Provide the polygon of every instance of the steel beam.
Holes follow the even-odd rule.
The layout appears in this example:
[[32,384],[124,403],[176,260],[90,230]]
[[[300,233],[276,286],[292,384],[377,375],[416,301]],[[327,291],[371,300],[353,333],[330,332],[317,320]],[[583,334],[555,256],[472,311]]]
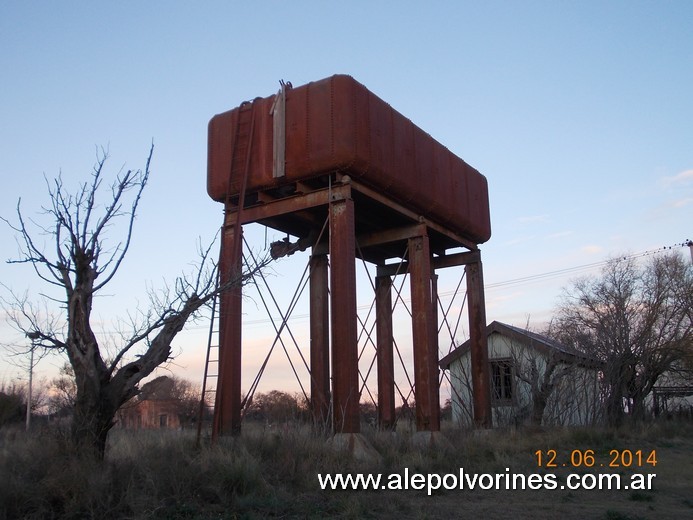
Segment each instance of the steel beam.
[[409,254],[412,318],[415,382],[416,422],[418,431],[440,431],[440,411],[438,382],[437,349],[432,339],[437,328],[433,323],[433,316],[431,282],[431,259],[428,236],[424,235],[409,239]]
[[[412,237],[421,235],[425,233],[425,225],[421,224],[406,226],[377,231],[358,235],[356,241],[362,251],[370,247],[383,245],[406,240]],[[328,245],[319,245],[316,249],[317,252],[323,252],[327,250]]]
[[310,356],[311,378],[311,407],[314,421],[317,426],[328,424],[329,418],[330,393],[329,388],[330,383],[329,370],[329,312],[328,279],[328,260],[326,255],[315,255],[310,257]]
[[[480,256],[479,251],[471,251],[435,257],[432,260],[432,266],[434,270],[444,268],[460,266],[479,261]],[[379,265],[377,268],[377,276],[393,276],[399,274],[405,274],[409,272],[409,262],[398,262],[393,264]]]
[[[234,435],[239,433],[241,428],[241,373],[242,285],[239,283],[221,293],[219,304],[219,328],[220,332],[219,355],[219,370],[215,400],[215,409],[213,429],[213,438],[219,435]],[[240,245],[242,241],[242,227],[237,230],[235,225],[226,225],[223,231],[220,261],[220,281],[222,285],[234,279],[238,279],[242,269],[242,258]]]
[[384,429],[393,429],[396,423],[395,406],[394,377],[393,332],[392,307],[392,279],[388,276],[375,278],[377,363],[378,409],[379,428]]
[[482,264],[480,260],[469,264],[465,267],[466,273],[468,308],[469,317],[470,345],[474,417],[475,424],[479,427],[486,428],[492,427],[492,421],[490,397],[490,388],[486,326],[486,318]]
[[242,215],[242,222],[243,224],[299,212],[320,206],[326,205],[332,201],[338,201],[350,197],[350,185],[338,185],[330,188],[318,189],[314,191],[291,196],[260,204],[244,208]]
[[365,195],[369,198],[409,218],[414,221],[426,224],[430,229],[471,250],[476,250],[477,246],[474,242],[457,233],[452,231],[446,227],[431,221],[423,217],[418,213],[394,201],[387,195],[361,184],[357,181],[351,180],[352,189]]
[[330,270],[332,342],[333,402],[333,428],[336,433],[360,433],[357,327],[356,287],[355,272],[355,225],[353,200],[349,198],[331,203],[329,207],[330,241]]

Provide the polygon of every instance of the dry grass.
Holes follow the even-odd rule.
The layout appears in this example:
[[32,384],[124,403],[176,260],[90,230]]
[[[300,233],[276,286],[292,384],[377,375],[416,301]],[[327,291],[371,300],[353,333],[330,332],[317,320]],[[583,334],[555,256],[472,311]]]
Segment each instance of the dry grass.
[[[363,434],[381,455],[380,461],[360,462],[330,448],[325,436],[313,435],[306,426],[292,425],[272,430],[249,424],[239,439],[224,439],[215,446],[196,448],[191,432],[113,432],[106,462],[86,459],[73,452],[60,435],[49,431],[28,436],[0,429],[0,518],[132,518],[200,519],[205,518],[434,518],[463,516],[489,518],[598,518],[607,520],[649,518],[688,518],[693,516],[693,423],[660,423],[618,430],[596,430],[494,431],[481,434],[446,428],[443,432],[450,445],[423,451],[412,444],[410,432],[385,433],[368,430]],[[504,491],[465,490],[437,491],[430,497],[423,491],[320,491],[316,473],[356,472],[397,473],[457,473],[462,466],[467,472],[486,473],[538,473],[534,451],[551,448],[567,453],[574,449],[590,449],[606,454],[611,449],[658,449],[658,466],[641,471],[658,473],[653,491],[544,490]],[[556,474],[568,474],[567,468],[557,468]],[[635,470],[622,469],[624,476]]]

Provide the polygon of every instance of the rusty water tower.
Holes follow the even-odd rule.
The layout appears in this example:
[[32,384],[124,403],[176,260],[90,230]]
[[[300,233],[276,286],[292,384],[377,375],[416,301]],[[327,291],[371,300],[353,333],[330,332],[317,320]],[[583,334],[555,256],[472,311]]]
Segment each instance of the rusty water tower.
[[[355,261],[358,257],[377,266],[375,287],[377,343],[378,415],[381,426],[395,422],[395,407],[391,286],[393,276],[406,272],[410,277],[416,430],[436,432],[440,429],[435,269],[465,265],[473,373],[474,416],[478,425],[490,426],[490,405],[485,328],[485,309],[481,260],[478,246],[491,236],[487,183],[486,178],[348,75],[338,75],[294,88],[285,83],[276,95],[253,100],[212,118],[209,124],[207,190],[211,198],[225,205],[220,268],[222,283],[242,268],[242,225],[257,222],[296,238],[285,243],[286,250],[310,248],[310,395],[312,412],[317,419],[330,419],[336,434],[360,432]],[[219,376],[215,402],[213,436],[237,433],[241,426],[242,288],[223,293],[220,300]]]

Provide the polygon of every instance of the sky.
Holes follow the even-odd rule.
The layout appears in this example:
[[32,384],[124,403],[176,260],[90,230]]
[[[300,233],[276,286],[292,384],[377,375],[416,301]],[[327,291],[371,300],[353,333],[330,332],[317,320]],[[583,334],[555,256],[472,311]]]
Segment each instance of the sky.
[[[549,320],[563,290],[575,276],[597,274],[599,265],[610,257],[676,246],[693,237],[693,102],[690,94],[693,83],[693,3],[686,1],[527,1],[523,2],[405,1],[184,2],[180,1],[62,2],[0,1],[0,215],[11,220],[20,197],[25,214],[41,219],[40,207],[47,202],[46,180],[61,174],[66,186],[74,187],[87,178],[101,148],[109,150],[108,171],[143,168],[152,141],[155,147],[150,180],[137,219],[131,250],[119,273],[95,305],[95,318],[106,333],[137,304],[146,304],[146,288],[160,287],[191,265],[198,241],[210,242],[222,222],[222,207],[206,195],[207,124],[212,115],[237,107],[242,101],[274,94],[283,79],[297,86],[338,73],[352,76],[486,176],[489,186],[493,237],[482,247],[488,320],[538,327]],[[175,374],[200,382],[208,326],[202,321],[190,325],[175,342],[178,359],[168,368]],[[259,298],[249,296],[245,317],[250,354],[244,353],[250,380],[261,360],[274,335]],[[296,257],[274,263],[268,277],[284,309],[288,304],[308,257]],[[37,295],[44,289],[27,266],[0,263],[0,281],[15,290]],[[0,225],[1,260],[17,258],[18,250],[12,230]],[[0,383],[23,374],[15,360],[0,352]],[[267,375],[267,387],[285,387],[288,370],[280,352],[274,375]],[[51,377],[62,360],[47,357],[36,367],[39,377]],[[246,235],[256,251],[265,248],[265,229],[248,229]],[[305,343],[306,315],[298,307],[294,321],[298,343]],[[445,275],[439,290],[450,298],[459,275]],[[368,312],[368,281],[359,290],[359,308]],[[21,341],[11,329],[0,324],[3,343]],[[270,229],[267,240],[281,238]]]

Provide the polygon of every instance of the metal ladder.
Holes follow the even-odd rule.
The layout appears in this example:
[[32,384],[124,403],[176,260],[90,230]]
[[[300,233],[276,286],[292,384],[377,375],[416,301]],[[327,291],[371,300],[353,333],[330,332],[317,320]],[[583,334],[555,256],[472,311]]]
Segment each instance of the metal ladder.
[[[201,393],[200,403],[197,420],[197,434],[196,441],[199,447],[201,439],[203,424],[207,411],[211,407],[213,412],[216,397],[217,385],[219,374],[219,332],[215,325],[218,301],[218,296],[214,296],[212,302],[212,306],[204,372]],[[216,367],[216,370],[210,370],[210,367]],[[214,385],[210,385],[210,380],[214,381]],[[216,348],[216,354],[211,354]],[[217,341],[213,341],[215,337]]]
[[[247,180],[250,164],[255,117],[255,102],[243,102],[237,112],[235,133],[231,153],[231,161],[227,186],[225,204],[225,215],[232,202],[231,194],[238,193],[235,230],[239,230],[242,222],[242,213],[246,194]],[[213,298],[212,309],[207,348],[198,419],[197,443],[200,443],[204,413],[210,401],[214,418],[212,426],[212,440],[216,438],[217,396],[220,373],[220,336],[218,328],[215,328],[215,320],[218,321],[217,310],[220,294]],[[242,251],[241,232],[235,232],[232,247],[232,254],[241,256]],[[215,380],[217,384],[209,385],[210,380]],[[216,356],[212,353],[216,348]],[[220,246],[220,261],[222,251]]]

